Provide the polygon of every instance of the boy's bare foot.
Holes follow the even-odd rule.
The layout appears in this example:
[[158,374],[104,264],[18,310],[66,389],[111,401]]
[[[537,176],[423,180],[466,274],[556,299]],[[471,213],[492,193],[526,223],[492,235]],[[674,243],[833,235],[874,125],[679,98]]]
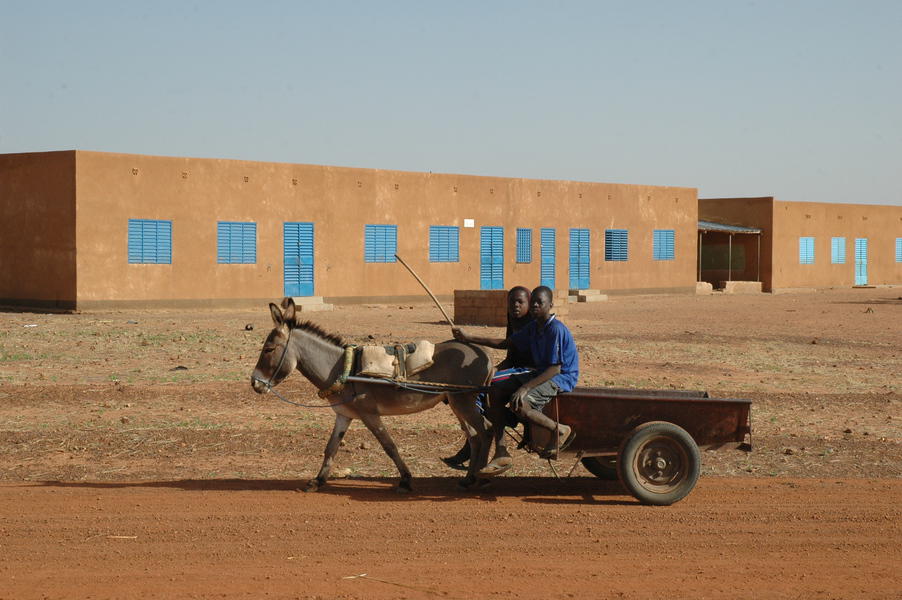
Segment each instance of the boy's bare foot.
[[[557,458],[558,454],[567,448],[572,442],[575,437],[575,431],[569,426],[562,424],[558,424],[558,433],[553,433],[547,445],[539,454],[540,458],[549,459]],[[560,439],[560,448],[556,447],[557,440]]]

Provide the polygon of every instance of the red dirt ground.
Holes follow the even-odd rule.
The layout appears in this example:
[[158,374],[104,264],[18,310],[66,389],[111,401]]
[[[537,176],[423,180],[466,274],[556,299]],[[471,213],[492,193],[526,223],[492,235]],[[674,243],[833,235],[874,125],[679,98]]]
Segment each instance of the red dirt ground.
[[[616,484],[598,481],[577,465],[570,479],[558,480],[534,455],[517,454],[515,470],[478,495],[462,493],[438,457],[453,453],[462,439],[447,407],[386,421],[415,477],[415,494],[400,497],[392,491],[395,470],[366,430],[354,426],[336,460],[335,479],[317,495],[295,491],[316,471],[332,419],[328,410],[301,410],[249,392],[248,376],[270,322],[266,311],[114,311],[70,315],[6,313],[0,319],[0,598],[259,598],[901,598],[902,589],[902,288],[779,296],[616,297],[606,304],[572,306],[566,321],[575,334],[582,360],[582,384],[708,390],[714,395],[753,398],[754,452],[703,452],[703,476],[690,496],[672,507],[641,507]],[[323,327],[356,342],[448,338],[433,306],[340,307],[335,312],[310,314]],[[283,386],[293,400],[316,402],[312,387],[297,374]]]

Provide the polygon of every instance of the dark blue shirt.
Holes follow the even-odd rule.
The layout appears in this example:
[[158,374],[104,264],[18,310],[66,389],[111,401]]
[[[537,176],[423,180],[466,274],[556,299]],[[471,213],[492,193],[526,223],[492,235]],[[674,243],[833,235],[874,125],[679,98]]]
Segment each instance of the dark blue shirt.
[[517,332],[511,338],[511,343],[519,350],[530,351],[533,359],[533,363],[539,374],[552,365],[560,365],[561,372],[551,379],[559,388],[561,392],[571,391],[576,384],[578,378],[579,364],[576,346],[571,333],[568,328],[552,314],[541,331],[537,322],[533,321]]

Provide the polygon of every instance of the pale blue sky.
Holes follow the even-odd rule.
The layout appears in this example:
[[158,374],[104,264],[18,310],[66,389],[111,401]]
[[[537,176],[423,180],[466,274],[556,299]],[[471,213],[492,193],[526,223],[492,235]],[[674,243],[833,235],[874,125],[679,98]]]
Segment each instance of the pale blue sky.
[[813,1],[559,2],[505,1],[152,2],[0,0],[0,153],[72,149],[163,155],[225,158],[470,174],[698,187],[701,197],[774,195],[784,200],[902,204],[902,1],[817,2]]

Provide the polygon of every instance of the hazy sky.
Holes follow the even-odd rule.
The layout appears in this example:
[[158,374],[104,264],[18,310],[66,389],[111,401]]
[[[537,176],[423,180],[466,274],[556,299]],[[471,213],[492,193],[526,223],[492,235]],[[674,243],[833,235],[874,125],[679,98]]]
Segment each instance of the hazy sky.
[[245,2],[0,0],[0,153],[72,149],[522,177],[698,187],[700,197],[772,195],[784,200],[902,204],[902,1],[661,2],[401,1]]

